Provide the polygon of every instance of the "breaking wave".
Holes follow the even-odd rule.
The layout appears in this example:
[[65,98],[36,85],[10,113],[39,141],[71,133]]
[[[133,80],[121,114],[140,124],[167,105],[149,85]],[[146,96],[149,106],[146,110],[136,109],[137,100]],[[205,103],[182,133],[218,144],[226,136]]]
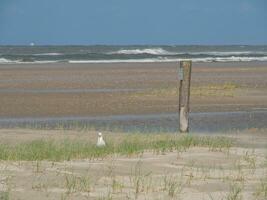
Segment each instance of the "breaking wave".
[[181,55],[185,55],[190,56],[190,55],[195,56],[247,56],[254,55],[263,56],[267,56],[267,52],[257,51],[224,51],[226,52],[218,51],[211,51],[191,52],[172,52],[165,50],[161,48],[154,48],[152,49],[130,49],[120,50],[113,52],[109,52],[108,54],[112,55],[116,54],[135,55],[142,54],[159,55],[163,55],[161,56],[168,55],[173,55],[173,56],[177,55],[177,56]]
[[65,54],[59,53],[40,53],[38,54],[32,54],[35,56],[58,56],[63,55]]
[[174,55],[178,54],[174,52],[170,52],[165,50],[161,48],[154,48],[150,49],[148,48],[146,49],[130,49],[120,50],[108,53],[109,54],[125,54],[132,55],[143,54],[160,55]]
[[24,47],[18,47],[0,46],[0,64],[48,63],[55,63],[59,62],[68,63],[109,63],[156,62],[175,62],[183,60],[191,60],[194,62],[238,62],[261,61],[267,61],[267,46],[193,46],[148,46],[142,45],[144,46],[56,46]]
[[56,63],[60,61],[54,60],[50,60],[34,61],[25,61],[17,60],[13,60],[2,58],[0,58],[0,64],[39,64],[52,63]]
[[0,64],[47,64],[52,63],[65,62],[74,64],[91,63],[146,63],[167,62],[178,62],[184,60],[192,60],[192,62],[240,62],[261,61],[267,61],[267,56],[263,57],[237,57],[233,56],[231,57],[216,57],[196,58],[191,59],[189,58],[185,59],[179,58],[169,58],[165,57],[157,58],[137,59],[121,59],[93,60],[71,60],[61,61],[53,60],[33,61],[29,61],[27,62],[18,60],[14,61],[2,58],[0,58]]
[[145,63],[164,62],[177,62],[186,60],[190,60],[193,62],[241,62],[260,61],[267,61],[267,56],[265,57],[237,57],[233,56],[231,57],[223,57],[225,58],[218,57],[196,58],[191,59],[167,58],[165,57],[161,58],[141,59],[128,59],[122,60],[124,59],[105,60],[71,60],[67,62],[75,64],[84,63]]
[[12,63],[16,63],[16,61],[8,60],[10,59],[0,58],[0,64],[5,64]]

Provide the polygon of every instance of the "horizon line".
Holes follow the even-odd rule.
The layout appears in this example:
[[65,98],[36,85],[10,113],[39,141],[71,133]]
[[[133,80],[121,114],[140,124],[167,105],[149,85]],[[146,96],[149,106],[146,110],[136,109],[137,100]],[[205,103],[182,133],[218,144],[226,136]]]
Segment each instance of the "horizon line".
[[0,44],[0,46],[4,46],[23,47],[37,47],[54,46],[92,46],[267,46],[267,42],[266,44],[37,44],[31,45],[31,43],[29,44]]

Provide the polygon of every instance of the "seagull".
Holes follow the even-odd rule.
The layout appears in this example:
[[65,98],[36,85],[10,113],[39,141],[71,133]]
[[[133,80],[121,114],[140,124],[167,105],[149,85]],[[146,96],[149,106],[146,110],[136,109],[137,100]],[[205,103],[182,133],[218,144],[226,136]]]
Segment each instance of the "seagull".
[[106,144],[104,140],[101,132],[98,133],[97,147],[104,147]]

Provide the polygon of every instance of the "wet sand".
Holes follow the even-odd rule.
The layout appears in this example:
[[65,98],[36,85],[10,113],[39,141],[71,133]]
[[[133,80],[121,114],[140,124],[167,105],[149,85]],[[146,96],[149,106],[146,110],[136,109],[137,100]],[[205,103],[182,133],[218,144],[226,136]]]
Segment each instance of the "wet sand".
[[[66,129],[64,130],[77,129],[107,131],[115,131],[132,132],[130,133],[139,132],[147,133],[156,132],[160,133],[165,132],[178,132],[178,113],[158,113],[160,114],[122,115],[104,116],[92,117],[88,116],[88,117],[48,117],[16,118],[8,118],[0,119],[0,128],[23,128],[46,129]],[[190,133],[196,133],[203,132],[211,134],[215,134],[219,132],[229,132],[239,130],[244,130],[254,128],[260,129],[267,128],[266,117],[267,119],[267,111],[259,111],[256,110],[252,111],[219,112],[208,112],[190,113],[189,120],[190,118]]]
[[[60,63],[56,64],[50,64],[0,65],[0,120],[34,118],[40,119],[45,118],[91,117],[126,116],[130,115],[139,116],[144,116],[164,114],[174,115],[178,109],[178,96],[176,89],[178,86],[177,63],[143,63],[103,64],[67,64]],[[263,62],[244,62],[240,63],[193,63],[192,84],[191,109],[192,117],[195,113],[247,111],[253,113],[255,111],[263,111],[267,109],[267,63]],[[266,114],[260,119],[260,124],[264,123]],[[233,88],[224,87],[225,84],[230,84]]]
[[[176,97],[172,95],[160,96],[155,95],[151,97],[144,96],[136,97],[131,94],[139,92],[137,90],[155,90],[167,87],[177,87],[178,81],[177,69],[178,63],[154,63],[152,64],[53,64],[29,65],[0,65],[0,115],[1,117],[70,116],[85,116],[123,114],[147,114],[151,113],[175,111],[178,105]],[[225,110],[231,110],[267,107],[267,63],[253,63],[202,63],[193,65],[192,80],[192,87],[202,86],[200,85],[208,86],[214,84],[234,83],[239,87],[235,92],[234,97],[228,97],[192,96],[191,108],[192,112],[198,111]]]

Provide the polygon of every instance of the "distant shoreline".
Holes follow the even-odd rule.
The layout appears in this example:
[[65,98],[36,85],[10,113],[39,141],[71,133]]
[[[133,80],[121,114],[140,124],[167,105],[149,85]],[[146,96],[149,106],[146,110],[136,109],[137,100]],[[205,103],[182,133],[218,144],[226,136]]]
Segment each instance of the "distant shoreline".
[[[9,63],[11,64],[4,63],[0,63],[0,69],[3,68],[26,67],[26,68],[33,67],[63,67],[63,68],[68,67],[78,66],[83,67],[105,67],[109,66],[130,67],[141,66],[143,65],[147,67],[149,66],[154,67],[152,66],[157,66],[175,65],[179,66],[179,61],[175,61],[177,62],[144,62],[146,63],[138,62],[135,63],[133,62],[126,63],[128,62],[116,63],[70,63],[62,62],[40,63]],[[193,62],[194,67],[195,66],[210,67],[241,67],[239,66],[248,67],[256,67],[254,66],[261,67],[266,67],[267,65],[267,61],[245,61],[243,62]]]

